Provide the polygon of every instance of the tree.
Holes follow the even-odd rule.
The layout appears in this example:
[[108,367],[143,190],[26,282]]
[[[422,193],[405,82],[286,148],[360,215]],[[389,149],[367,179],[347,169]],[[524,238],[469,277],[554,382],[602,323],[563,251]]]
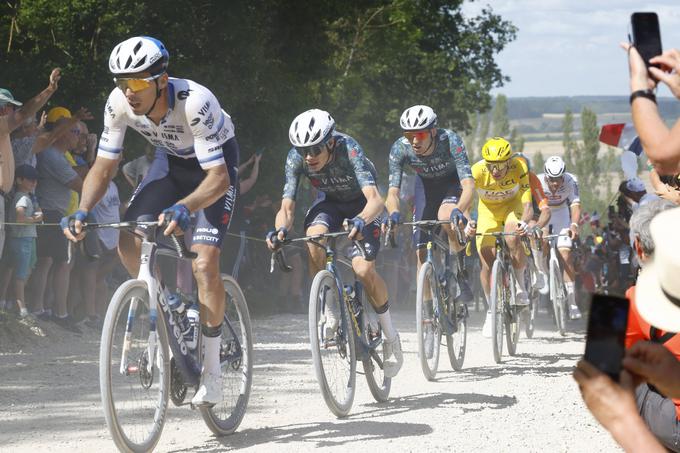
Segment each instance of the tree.
[[489,137],[490,120],[490,116],[488,111],[480,114],[481,118],[479,130],[478,141],[479,139],[480,149]]
[[601,191],[600,182],[600,163],[598,160],[598,154],[600,146],[599,139],[599,129],[597,125],[597,117],[595,113],[586,107],[584,107],[581,114],[582,127],[581,128],[583,143],[575,148],[573,156],[574,160],[573,171],[578,177],[580,187],[589,189],[581,192],[582,204],[588,209],[600,204],[599,196]]
[[499,94],[496,98],[492,116],[492,124],[493,136],[502,137],[507,137],[510,132],[510,127],[507,110],[507,97],[501,94]]
[[533,165],[533,169],[534,167],[536,173],[540,173],[543,172],[543,169],[545,165],[545,159],[541,150],[538,150],[534,155],[532,161]]
[[476,112],[468,114],[468,120],[470,127],[468,133],[464,134],[463,137],[470,160],[473,161],[474,156],[476,152],[476,136],[479,126],[479,114]]
[[573,168],[574,164],[573,154],[576,150],[577,145],[573,138],[573,115],[570,109],[566,109],[562,124],[563,138],[562,142],[564,151],[563,157],[568,169],[569,168]]

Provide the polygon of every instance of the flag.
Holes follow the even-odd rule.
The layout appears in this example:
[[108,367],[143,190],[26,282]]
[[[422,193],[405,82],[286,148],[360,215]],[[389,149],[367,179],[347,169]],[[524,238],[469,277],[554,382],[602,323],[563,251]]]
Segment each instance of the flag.
[[618,123],[614,124],[607,124],[602,126],[599,138],[599,141],[608,145],[630,151],[639,156],[643,151],[638,135],[633,125],[629,123]]

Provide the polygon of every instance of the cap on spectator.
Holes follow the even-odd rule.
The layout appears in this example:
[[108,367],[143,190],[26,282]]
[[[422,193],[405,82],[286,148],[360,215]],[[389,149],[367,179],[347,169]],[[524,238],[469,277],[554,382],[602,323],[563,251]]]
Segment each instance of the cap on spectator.
[[642,269],[637,281],[635,294],[637,307],[641,316],[653,326],[666,331],[675,332],[680,332],[680,280],[678,276],[680,272],[680,256],[677,252],[680,248],[680,237],[677,233],[677,229],[680,224],[680,208],[675,208],[658,213],[650,222],[650,232],[656,247],[652,258]]
[[24,164],[16,168],[15,173],[15,177],[20,178],[32,180],[38,180],[38,174],[37,169],[30,165]]
[[626,182],[626,188],[631,192],[646,192],[646,189],[644,184],[640,178],[635,177],[630,179]]
[[54,107],[48,111],[46,119],[47,123],[56,123],[59,119],[66,118],[72,118],[71,112],[67,109],[63,107]]
[[2,88],[0,88],[0,106],[3,106],[10,103],[17,106],[21,106],[22,104],[21,102],[17,101],[9,90]]

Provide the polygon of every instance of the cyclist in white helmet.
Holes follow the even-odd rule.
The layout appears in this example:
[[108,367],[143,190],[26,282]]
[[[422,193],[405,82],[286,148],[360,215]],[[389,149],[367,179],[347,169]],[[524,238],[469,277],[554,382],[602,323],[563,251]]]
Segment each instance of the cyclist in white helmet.
[[[395,141],[391,148],[389,158],[389,188],[385,204],[389,215],[389,221],[395,224],[400,222],[400,200],[399,195],[404,167],[411,167],[418,177],[416,188],[414,212],[414,220],[450,220],[452,224],[464,228],[469,217],[469,209],[473,200],[475,186],[467,153],[462,138],[452,130],[437,127],[437,117],[433,109],[425,105],[415,105],[405,110],[399,120],[403,135]],[[458,271],[457,280],[460,286],[460,299],[466,303],[472,301],[472,293],[462,268],[463,248],[455,239],[454,233],[450,225],[443,225],[449,237],[452,252],[460,252],[457,262]],[[424,231],[416,230],[414,243],[417,250],[418,270],[425,259],[427,239]]]
[[[285,168],[286,183],[284,187],[281,207],[275,218],[275,229],[267,234],[267,244],[271,250],[276,250],[287,235],[293,224],[296,197],[301,176],[305,176],[320,193],[305,217],[304,226],[307,235],[321,234],[340,230],[346,219],[351,226],[350,239],[358,238],[365,251],[364,257],[358,247],[354,246],[351,255],[354,272],[363,285],[371,303],[376,312],[385,337],[383,349],[384,373],[386,377],[395,377],[404,362],[399,335],[392,322],[386,284],[376,270],[375,259],[380,247],[380,228],[384,206],[376,181],[377,175],[374,165],[365,155],[362,148],[351,136],[335,131],[335,122],[328,112],[316,108],[299,114],[290,125],[289,138],[293,148],[288,151]],[[312,276],[325,267],[325,251],[308,243],[310,270]],[[333,336],[338,327],[339,313],[329,306],[327,329],[327,336]]]
[[550,225],[554,234],[569,235],[558,238],[557,246],[564,263],[564,280],[568,295],[569,315],[571,319],[578,319],[582,317],[575,300],[575,272],[572,257],[572,239],[577,239],[579,232],[579,222],[581,211],[577,177],[565,171],[566,165],[563,159],[558,156],[551,156],[545,161],[544,173],[538,176],[541,182],[551,210]]
[[[225,295],[219,268],[221,243],[229,223],[236,196],[238,159],[239,151],[231,119],[210,90],[190,80],[169,77],[167,73],[169,54],[162,42],[150,37],[142,36],[128,39],[114,47],[109,60],[109,70],[114,76],[116,86],[110,94],[104,112],[104,128],[99,144],[97,158],[84,183],[79,209],[75,214],[62,220],[63,231],[70,240],[82,239],[81,227],[88,213],[103,196],[120,160],[125,133],[128,128],[134,128],[166,156],[154,160],[146,176],[134,192],[125,220],[156,220],[169,223],[164,234],[179,233],[189,227],[191,213],[197,216],[190,249],[199,255],[192,263],[200,300],[204,308],[201,318],[204,349],[203,367],[200,386],[192,400],[195,406],[210,406],[222,400],[221,368],[219,359],[222,324],[225,308]],[[137,275],[139,267],[140,243],[133,235],[121,233],[119,250],[123,263],[131,275]],[[70,220],[76,220],[72,231],[68,226]]]

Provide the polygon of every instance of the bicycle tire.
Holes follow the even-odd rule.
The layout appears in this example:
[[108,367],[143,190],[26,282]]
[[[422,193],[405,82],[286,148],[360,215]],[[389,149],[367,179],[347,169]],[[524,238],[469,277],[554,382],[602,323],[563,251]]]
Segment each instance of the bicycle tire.
[[[252,330],[248,307],[244,294],[235,279],[230,276],[223,274],[222,279],[226,295],[225,308],[225,321],[229,319],[237,335],[243,355],[236,368],[225,361],[222,365],[223,399],[222,403],[211,407],[201,407],[200,411],[205,423],[215,435],[220,436],[231,434],[237,429],[244,417],[248,404],[252,383],[253,351]],[[224,321],[222,331],[222,351],[226,351],[234,344],[233,335]],[[233,396],[227,402],[226,395]]]
[[532,273],[539,272],[529,264],[526,274],[527,278],[524,280],[528,283],[527,288],[531,288],[529,292],[530,302],[528,310],[523,311],[525,319],[525,334],[528,339],[532,339],[535,331],[535,322],[538,312],[538,307],[540,295],[539,291],[532,287],[531,283],[532,281]]
[[[334,275],[327,270],[321,270],[315,276],[311,287],[309,303],[309,332],[312,357],[317,378],[323,398],[331,412],[338,417],[344,417],[348,415],[353,403],[356,387],[356,356],[353,327],[351,326],[346,304],[340,299],[340,295]],[[333,303],[333,299],[327,300],[328,295],[333,298],[339,307],[339,330],[333,350],[329,349],[325,342],[323,348],[320,341],[323,337],[322,331],[325,326],[325,316],[323,312],[325,303]],[[325,356],[331,360],[340,358],[339,365],[348,372],[340,384],[335,386],[335,379],[329,379],[324,362]],[[335,387],[337,391],[337,396],[331,387]],[[338,394],[344,390],[344,394]]]
[[459,371],[463,368],[463,364],[465,359],[467,331],[467,308],[463,302],[460,307],[458,302],[450,303],[449,312],[453,312],[454,319],[456,324],[456,332],[450,335],[446,335],[447,344],[447,348],[450,364],[455,371]]
[[[145,309],[148,314],[149,306],[149,295],[146,283],[140,280],[133,279],[125,282],[115,291],[108,308],[101,334],[99,373],[102,404],[107,425],[114,441],[119,450],[125,452],[145,452],[153,450],[160,438],[166,418],[170,388],[170,358],[166,325],[160,318],[163,314],[158,306],[159,323],[157,321],[157,348],[158,360],[153,360],[151,379],[148,389],[144,389],[149,375],[143,372],[145,353],[148,361],[148,335],[144,337],[144,327],[149,325],[148,320],[142,319]],[[114,382],[122,379],[124,386],[132,388],[139,386],[136,390],[141,395],[145,393],[153,394],[157,391],[147,392],[156,382],[158,395],[152,397],[153,408],[143,409],[136,403],[131,409],[127,409],[126,401],[117,399]],[[129,364],[126,368],[126,375],[121,375],[119,362],[122,352],[122,346],[125,341],[125,327],[129,312],[129,303],[133,298],[139,301],[136,306],[135,315],[139,315],[139,319],[133,318],[132,329],[140,328],[139,340],[130,339]],[[127,429],[128,424],[123,421],[123,417],[139,418],[142,412],[153,414],[149,429],[141,441],[132,438],[134,433]],[[153,373],[154,367],[160,373],[156,381]],[[135,356],[138,356],[136,372],[133,361]],[[118,334],[122,334],[121,342],[115,342]],[[140,352],[131,351],[135,346],[139,346]],[[131,428],[136,430],[134,422]]]
[[550,292],[556,326],[560,335],[565,336],[566,334],[566,314],[564,308],[564,289],[563,280],[560,269],[556,262],[552,261],[550,264],[550,283],[551,287]]
[[[504,327],[508,354],[512,356],[516,355],[520,332],[520,307],[516,305],[513,294],[515,293],[511,290],[505,292],[504,301]],[[510,288],[516,288],[516,282],[511,272],[508,279]]]
[[[389,399],[389,395],[391,388],[391,378],[384,376],[383,370],[373,354],[378,354],[377,348],[371,351],[367,351],[366,356],[362,361],[362,364],[366,380],[370,391],[372,395],[377,402],[385,402]],[[370,318],[369,310],[372,311],[374,310],[371,305],[365,302],[365,297],[362,303],[363,309],[362,324],[361,328],[363,341],[369,344],[371,340],[369,337]]]
[[[430,289],[431,300],[433,304],[439,299],[437,295],[437,284],[432,263],[426,261],[421,267],[418,277],[417,285],[416,306],[416,324],[418,347],[418,353],[422,370],[427,380],[431,381],[435,379],[438,367],[441,337],[442,333],[437,320],[435,319],[434,312],[431,307],[427,307],[424,299],[425,295],[424,293],[425,283],[428,282]],[[433,336],[432,342],[433,342],[431,357],[427,358],[426,338],[429,331],[431,331]]]
[[504,307],[503,306],[505,289],[503,279],[503,270],[500,260],[496,259],[493,265],[491,275],[490,307],[491,315],[492,349],[495,363],[501,363],[503,347]]

